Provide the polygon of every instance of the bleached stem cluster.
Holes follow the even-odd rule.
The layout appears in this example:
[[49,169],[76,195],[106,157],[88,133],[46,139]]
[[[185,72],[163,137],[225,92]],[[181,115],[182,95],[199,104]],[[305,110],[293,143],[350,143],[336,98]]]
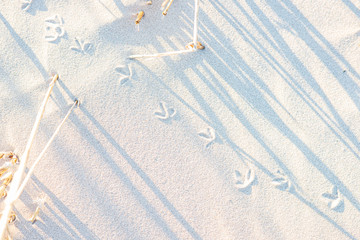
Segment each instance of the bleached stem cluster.
[[[194,52],[199,49],[204,49],[204,48],[198,41],[198,24],[199,8],[200,0],[195,0],[194,22],[193,35],[193,40],[190,44],[186,45],[188,49],[184,50],[175,51],[160,53],[154,54],[136,55],[132,55],[128,57],[129,59],[146,58],[153,58],[167,56],[176,55],[185,53]],[[163,10],[163,15],[166,15],[168,10],[171,5],[173,1],[174,0],[165,0],[162,5],[162,7],[166,7],[164,11]]]
[[59,77],[56,73],[53,77],[40,108],[38,113],[33,127],[28,140],[24,153],[21,158],[20,165],[18,169],[15,173],[11,187],[7,197],[5,200],[5,205],[0,221],[0,239],[3,239],[6,231],[9,217],[14,203],[20,196],[31,176],[36,166],[45,153],[48,148],[58,133],[73,109],[78,103],[76,99],[73,105],[52,136],[46,145],[44,149],[40,154],[31,168],[24,181],[22,181],[23,176],[26,168],[26,164],[28,160],[30,152],[36,133],[38,129],[46,107],[54,86]]

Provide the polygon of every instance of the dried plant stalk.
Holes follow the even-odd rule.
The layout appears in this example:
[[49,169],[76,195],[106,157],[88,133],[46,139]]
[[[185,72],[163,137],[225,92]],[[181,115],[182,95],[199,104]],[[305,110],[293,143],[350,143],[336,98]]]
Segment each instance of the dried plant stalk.
[[14,211],[13,210],[10,214],[9,218],[8,219],[8,223],[13,223],[16,219],[16,215]]
[[184,50],[169,52],[159,53],[155,54],[145,55],[132,55],[128,57],[129,59],[144,58],[151,58],[167,56],[176,55],[185,53],[194,52],[194,49],[186,49],[188,50]]
[[3,185],[1,186],[0,187],[0,199],[5,198],[7,196],[6,187],[8,187]]
[[14,198],[16,195],[19,187],[21,183],[22,178],[25,171],[26,165],[35,136],[37,130],[40,124],[40,121],[42,118],[51,93],[55,84],[59,77],[57,73],[53,77],[38,113],[33,127],[28,140],[19,168],[16,172],[14,176],[14,181],[8,194],[8,196],[5,201],[5,205],[2,216],[0,220],[0,239],[3,239],[5,235],[7,224],[7,220],[10,215],[12,209],[12,205],[16,198]]
[[3,184],[4,186],[8,186],[11,181],[12,181],[13,177],[13,173],[9,173],[9,177],[8,175],[4,180]]
[[193,42],[195,46],[198,41],[198,22],[199,10],[199,6],[200,0],[195,0],[195,6],[194,17],[194,21],[193,38]]
[[9,169],[9,167],[4,167],[0,168],[0,177],[6,173]]
[[[200,46],[198,43],[198,24],[199,8],[200,0],[195,0],[194,22],[193,36],[193,40],[192,42],[193,46],[197,46],[195,47],[190,47],[185,50],[176,51],[160,53],[147,55],[132,55],[128,57],[129,59],[146,58],[154,58],[159,57],[168,56],[186,53],[193,52],[199,49],[201,50],[205,48],[200,42]],[[173,1],[174,0],[165,0],[162,5],[163,8],[167,3],[167,7],[162,14],[166,15],[168,9],[171,5]]]
[[13,238],[11,236],[10,231],[7,225],[6,227],[7,235],[5,239],[6,240],[13,240]]
[[137,26],[145,15],[144,11],[140,11],[137,15],[137,17],[135,21],[135,23]]
[[[16,219],[16,215],[14,211],[10,211],[12,212],[9,214],[8,220],[7,218],[7,223],[9,223],[9,224],[14,222]],[[4,217],[2,216],[4,215],[0,214],[1,217]],[[8,226],[6,226],[6,229],[8,229]]]
[[164,16],[168,14],[167,13],[174,0],[170,0],[170,1],[165,9],[162,13]]
[[164,0],[162,4],[161,5],[161,9],[164,9],[167,4],[168,4],[169,0]]
[[37,206],[37,207],[35,211],[31,217],[30,217],[29,221],[33,224],[36,222],[37,218],[38,214],[39,216],[40,210],[40,206]]
[[[205,46],[204,46],[198,41],[196,45],[196,49],[202,50],[205,49]],[[187,50],[188,49],[193,49],[194,47],[194,43],[192,42],[190,43],[185,46]]]
[[30,179],[32,174],[35,169],[35,168],[41,159],[44,155],[46,151],[53,141],[63,125],[70,115],[72,111],[79,103],[79,101],[77,100],[75,100],[72,106],[69,110],[66,115],[53,134],[38,157],[35,161],[33,165],[31,167],[29,171],[18,190],[15,196],[13,197],[16,199],[18,199],[23,191],[26,185]]

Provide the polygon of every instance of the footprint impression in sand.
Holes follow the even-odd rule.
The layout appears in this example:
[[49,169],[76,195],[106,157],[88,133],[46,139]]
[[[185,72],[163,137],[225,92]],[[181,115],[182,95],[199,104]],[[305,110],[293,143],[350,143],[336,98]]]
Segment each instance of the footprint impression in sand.
[[215,141],[216,137],[216,133],[214,129],[210,127],[208,127],[205,131],[198,133],[199,136],[207,140],[209,142],[204,146],[207,148]]
[[279,169],[275,175],[275,176],[272,180],[272,184],[277,188],[284,191],[290,191],[292,189],[292,185],[291,182],[285,174],[283,174]]
[[328,207],[332,210],[337,210],[344,206],[344,200],[341,193],[340,192],[336,186],[333,186],[331,193],[329,193],[327,192],[322,194],[322,196],[328,203]]
[[85,40],[78,39],[80,38],[75,38],[75,45],[77,46],[72,46],[70,49],[83,54],[89,53],[90,49],[91,51],[92,45],[93,44],[83,41]]
[[251,185],[254,182],[255,178],[255,171],[251,168],[249,168],[244,176],[244,180],[242,177],[241,173],[237,170],[235,170],[235,175],[234,177],[236,181],[235,184],[236,187],[241,190],[244,189],[245,189]]
[[129,81],[132,77],[133,73],[132,74],[132,69],[130,65],[130,64],[128,65],[123,65],[115,68],[116,73],[120,75],[119,81],[120,79],[120,84],[123,85]]
[[174,108],[170,107],[164,102],[160,102],[160,111],[156,111],[154,114],[158,119],[163,120],[167,120],[175,116],[176,112],[176,110]]
[[58,15],[56,15],[51,18],[46,19],[45,22],[46,29],[45,40],[49,42],[53,42],[64,36],[65,32],[64,28],[63,27],[63,21],[61,17]]

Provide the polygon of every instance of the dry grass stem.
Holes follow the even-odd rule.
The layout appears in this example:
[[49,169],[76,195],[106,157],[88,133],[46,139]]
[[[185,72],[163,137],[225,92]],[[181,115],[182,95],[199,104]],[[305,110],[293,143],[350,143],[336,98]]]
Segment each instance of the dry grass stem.
[[0,185],[0,199],[5,198],[6,198],[7,194],[6,189],[7,186],[2,185],[1,187]]
[[30,218],[29,220],[33,225],[35,223],[40,212],[40,206],[37,206],[37,207],[35,211]]
[[135,22],[136,25],[138,25],[144,16],[145,15],[144,11],[140,11],[137,15]]
[[168,14],[167,13],[174,0],[170,0],[165,9],[162,13],[164,16]]
[[167,52],[154,54],[144,55],[132,55],[128,57],[129,59],[144,58],[153,58],[167,56],[176,55],[185,53],[194,52],[194,49],[188,49],[184,50],[170,52]]
[[3,182],[2,185],[7,186],[9,185],[13,178],[13,173],[7,173],[9,174],[5,176],[7,177],[5,177]]
[[[16,215],[14,211],[10,211],[12,212],[9,214],[8,220],[7,218],[7,223],[11,224],[11,223],[15,222],[16,218]],[[6,229],[8,229],[8,226],[6,226]],[[1,217],[4,215],[0,214]]]
[[0,168],[0,177],[4,174],[9,170],[9,167],[4,167]]
[[164,9],[168,3],[170,1],[168,0],[164,0],[162,4],[161,5],[161,9]]
[[0,220],[0,239],[4,239],[7,226],[7,220],[10,215],[14,201],[18,198],[15,198],[19,187],[20,187],[22,178],[26,168],[26,164],[29,157],[30,152],[36,133],[38,129],[45,110],[47,104],[55,84],[59,77],[57,73],[53,77],[39,110],[37,114],[35,122],[32,129],[26,146],[22,158],[19,168],[15,173],[13,182],[7,198],[5,201],[5,206],[3,210],[3,214]]
[[[198,40],[196,47],[196,49],[201,50],[205,49],[205,45],[204,47]],[[188,49],[194,49],[194,43],[192,42],[190,43],[185,46],[187,50]]]
[[53,141],[63,125],[70,115],[72,111],[75,107],[79,105],[79,102],[76,98],[72,106],[68,111],[66,115],[61,122],[49,140],[42,151],[29,170],[28,173],[25,178],[22,182],[18,189],[17,193],[14,196],[14,200],[18,199],[23,191],[26,185],[30,179],[35,168],[39,162],[45,154],[46,151]]
[[8,223],[10,224],[14,222],[15,222],[16,218],[16,215],[14,211],[13,210],[10,214],[9,218],[8,219]]

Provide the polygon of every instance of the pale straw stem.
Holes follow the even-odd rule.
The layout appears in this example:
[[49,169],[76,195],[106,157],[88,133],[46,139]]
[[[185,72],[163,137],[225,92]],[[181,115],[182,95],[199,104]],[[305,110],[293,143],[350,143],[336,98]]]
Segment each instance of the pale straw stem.
[[8,220],[12,207],[13,201],[7,201],[8,199],[12,199],[16,194],[21,182],[22,177],[25,170],[26,165],[36,132],[40,124],[42,118],[51,93],[56,82],[59,76],[56,73],[53,77],[40,108],[38,113],[33,127],[31,132],[23,155],[21,159],[19,169],[15,173],[7,199],[5,201],[5,205],[0,221],[0,239],[3,239],[5,234]]
[[31,177],[32,174],[35,168],[44,155],[46,151],[49,147],[59,132],[61,128],[64,124],[70,115],[74,108],[78,103],[78,100],[75,100],[72,106],[69,110],[66,115],[63,119],[61,123],[60,123],[55,131],[49,140],[40,154],[31,167],[25,178],[22,183],[13,199],[8,200],[11,202],[13,202],[19,198]]
[[165,15],[167,15],[167,13],[174,0],[170,0],[170,1],[167,6],[165,10],[164,10],[162,14]]
[[164,0],[164,1],[161,5],[161,9],[166,8],[164,7],[168,4],[169,0]]
[[144,55],[131,55],[128,57],[129,59],[144,58],[153,58],[167,56],[176,55],[186,53],[193,52],[195,51],[193,48],[191,49],[176,51],[167,52],[154,54]]
[[194,21],[193,38],[193,42],[196,50],[196,48],[198,40],[198,22],[199,8],[199,4],[200,0],[195,0],[195,6],[194,17]]

